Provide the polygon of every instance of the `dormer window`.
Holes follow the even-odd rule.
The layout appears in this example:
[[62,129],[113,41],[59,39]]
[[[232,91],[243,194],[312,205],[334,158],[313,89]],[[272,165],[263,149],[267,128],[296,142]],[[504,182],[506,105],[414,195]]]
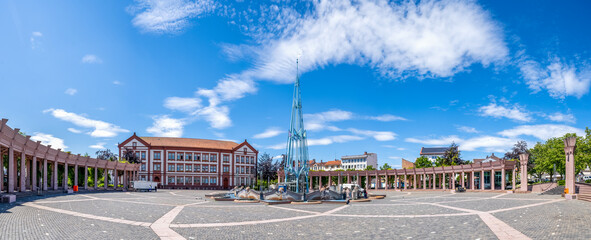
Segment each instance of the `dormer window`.
[[132,145],[135,150],[137,147],[137,142],[133,142]]

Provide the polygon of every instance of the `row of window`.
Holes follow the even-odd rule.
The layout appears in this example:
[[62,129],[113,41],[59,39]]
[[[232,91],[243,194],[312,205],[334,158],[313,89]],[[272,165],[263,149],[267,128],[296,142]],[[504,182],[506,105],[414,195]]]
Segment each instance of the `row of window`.
[[345,163],[357,163],[364,162],[367,160],[365,159],[345,159],[347,160],[342,160],[343,165]]
[[181,176],[177,177],[171,176],[173,177],[168,177],[168,184],[217,184],[217,177],[192,177],[188,176],[184,177]]
[[[217,173],[217,166],[213,165],[195,165],[173,164],[169,164],[167,171],[172,172],[202,172]],[[246,174],[255,173],[255,167],[253,166],[250,167],[246,166],[236,166],[236,173]],[[154,164],[154,171],[160,171],[161,169],[160,164]],[[228,174],[229,170],[229,166],[223,166],[223,172]],[[146,171],[146,164],[141,164],[141,171]]]

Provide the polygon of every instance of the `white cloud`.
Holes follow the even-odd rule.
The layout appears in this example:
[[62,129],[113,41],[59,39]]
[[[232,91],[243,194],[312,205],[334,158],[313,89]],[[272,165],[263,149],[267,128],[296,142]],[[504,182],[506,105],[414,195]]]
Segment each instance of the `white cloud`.
[[118,133],[124,133],[129,132],[129,130],[123,129],[111,123],[108,123],[103,121],[90,119],[80,115],[74,113],[68,112],[62,109],[52,109],[43,110],[44,113],[51,113],[55,118],[72,123],[77,126],[87,128],[93,128],[93,130],[87,134],[93,137],[114,137],[118,135]]
[[82,133],[82,131],[74,128],[68,128],[67,130],[73,133],[78,133],[76,134]]
[[90,145],[89,148],[98,149],[105,149],[104,145],[107,143],[102,142],[100,143],[98,143],[94,145]]
[[464,139],[454,135],[450,136],[447,136],[436,138],[419,139],[415,138],[409,138],[405,139],[406,142],[417,143],[432,146],[438,146],[447,147],[453,142],[459,145],[459,149],[463,151],[476,151],[499,152],[505,152],[509,150],[514,145],[517,140],[513,138],[505,138],[493,136],[480,136],[467,139]]
[[275,137],[287,131],[285,131],[275,127],[274,127],[266,129],[264,132],[255,135],[253,138],[257,139],[261,139]]
[[395,140],[396,136],[397,135],[393,132],[387,131],[381,131],[363,130],[352,128],[347,129],[347,130],[355,134],[363,135],[364,136],[371,137],[378,141],[388,141]]
[[40,45],[39,37],[40,38],[44,35],[40,32],[35,31],[37,32],[32,32],[31,35],[30,39],[29,39],[31,44],[31,48],[34,49],[38,48]]
[[521,122],[529,122],[533,120],[531,114],[522,107],[517,104],[512,106],[504,107],[506,106],[497,105],[497,103],[493,101],[489,105],[480,107],[478,110],[481,116],[487,116],[495,118],[506,118]]
[[72,96],[76,94],[78,90],[73,88],[68,88],[65,92],[65,94],[70,95]]
[[39,132],[35,132],[35,133],[30,139],[33,141],[40,141],[44,145],[51,145],[52,148],[56,149],[60,149],[65,150],[63,149],[69,148],[64,144],[64,140],[53,136],[54,135],[41,133]]
[[97,63],[102,63],[102,60],[97,56],[92,54],[88,54],[84,56],[83,56],[81,60],[84,63],[93,64]]
[[574,123],[572,124],[576,123],[576,119],[573,114],[565,114],[558,112],[556,112],[556,113],[548,115],[545,115],[546,118],[552,121],[557,122]]
[[189,0],[136,0],[136,4],[128,8],[128,10],[134,17],[132,21],[133,25],[146,32],[163,33],[174,33],[182,30],[189,25],[189,20],[192,18],[198,17],[214,10],[217,5],[213,0],[197,0],[193,1]]
[[165,100],[164,106],[172,110],[177,110],[190,113],[193,112],[200,107],[201,107],[201,99],[197,98],[188,98],[174,97],[170,97],[166,99]]
[[393,156],[389,156],[388,159],[392,159],[395,160],[400,159],[403,157]]
[[519,67],[522,75],[530,89],[536,92],[546,89],[551,97],[559,99],[563,99],[570,95],[579,98],[588,93],[591,85],[591,69],[587,66],[583,66],[578,69],[574,65],[570,65],[563,62],[558,58],[553,58],[548,65],[544,67],[538,62],[531,60],[524,60],[519,62]]
[[[364,137],[351,135],[338,135],[334,136],[330,136],[326,137],[318,138],[307,139],[307,142],[308,146],[317,146],[330,145],[336,143],[343,143],[352,141],[356,141],[365,139]],[[273,149],[277,150],[286,149],[287,143],[282,143],[274,145],[273,145],[266,147],[269,149]]]
[[458,126],[457,129],[458,130],[462,132],[471,133],[478,133],[480,132],[473,127],[463,126]]
[[321,0],[312,2],[312,7],[301,14],[289,7],[264,12],[268,19],[254,23],[263,26],[247,26],[249,28],[262,31],[252,35],[260,46],[228,46],[236,56],[252,56],[243,52],[256,54],[256,64],[252,71],[256,71],[258,77],[272,81],[289,82],[293,81],[295,74],[295,59],[301,52],[300,63],[300,72],[306,72],[331,65],[346,63],[372,67],[384,76],[394,78],[412,76],[429,76],[448,77],[473,64],[478,63],[486,66],[492,63],[505,61],[508,51],[499,26],[492,19],[489,14],[473,1],[405,1],[392,3],[385,0],[361,1]]
[[584,130],[577,128],[565,125],[551,124],[541,124],[539,125],[523,125],[510,129],[499,132],[500,135],[508,137],[516,137],[524,135],[532,136],[544,141],[550,138],[555,137],[559,137],[563,136],[568,133],[575,133],[580,136],[582,136],[585,134]]
[[178,119],[170,118],[167,114],[162,116],[153,116],[153,125],[145,130],[155,136],[164,137],[181,137],[183,133],[183,129],[186,122],[182,119]]
[[386,115],[374,116],[367,117],[369,118],[369,119],[386,122],[395,121],[406,121],[407,119],[402,117],[388,114],[384,114]]
[[112,83],[115,85],[122,85],[122,82],[118,81],[113,81]]
[[328,125],[328,123],[333,122],[349,120],[353,118],[353,114],[352,112],[337,109],[333,110],[311,114],[304,114],[304,125],[306,130],[313,131],[327,130],[335,131],[339,131],[340,129],[336,127]]

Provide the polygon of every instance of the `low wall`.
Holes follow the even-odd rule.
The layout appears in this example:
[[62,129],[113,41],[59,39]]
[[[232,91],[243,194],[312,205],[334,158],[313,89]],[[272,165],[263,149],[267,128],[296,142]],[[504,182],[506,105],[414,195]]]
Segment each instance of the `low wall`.
[[540,184],[532,185],[528,186],[528,190],[534,193],[541,193],[547,191],[556,187],[557,185],[557,183],[544,183]]

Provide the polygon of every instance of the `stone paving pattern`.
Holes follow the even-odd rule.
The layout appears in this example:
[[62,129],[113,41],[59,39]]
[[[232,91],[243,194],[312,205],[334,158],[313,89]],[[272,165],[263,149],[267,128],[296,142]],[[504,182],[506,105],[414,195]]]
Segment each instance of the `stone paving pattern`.
[[[380,191],[375,193],[387,194],[387,198],[366,203],[298,205],[280,205],[270,206],[249,203],[215,202],[203,196],[214,191],[176,190],[164,190],[156,192],[102,192],[41,197],[34,196],[23,198],[12,204],[0,204],[0,239],[157,239],[169,236],[174,239],[386,239],[512,239],[520,237],[526,239],[591,239],[591,203],[580,201],[565,201],[559,196],[473,192],[453,194],[439,191],[422,191],[412,192]],[[501,231],[493,225],[500,222],[506,224],[507,232]]]

